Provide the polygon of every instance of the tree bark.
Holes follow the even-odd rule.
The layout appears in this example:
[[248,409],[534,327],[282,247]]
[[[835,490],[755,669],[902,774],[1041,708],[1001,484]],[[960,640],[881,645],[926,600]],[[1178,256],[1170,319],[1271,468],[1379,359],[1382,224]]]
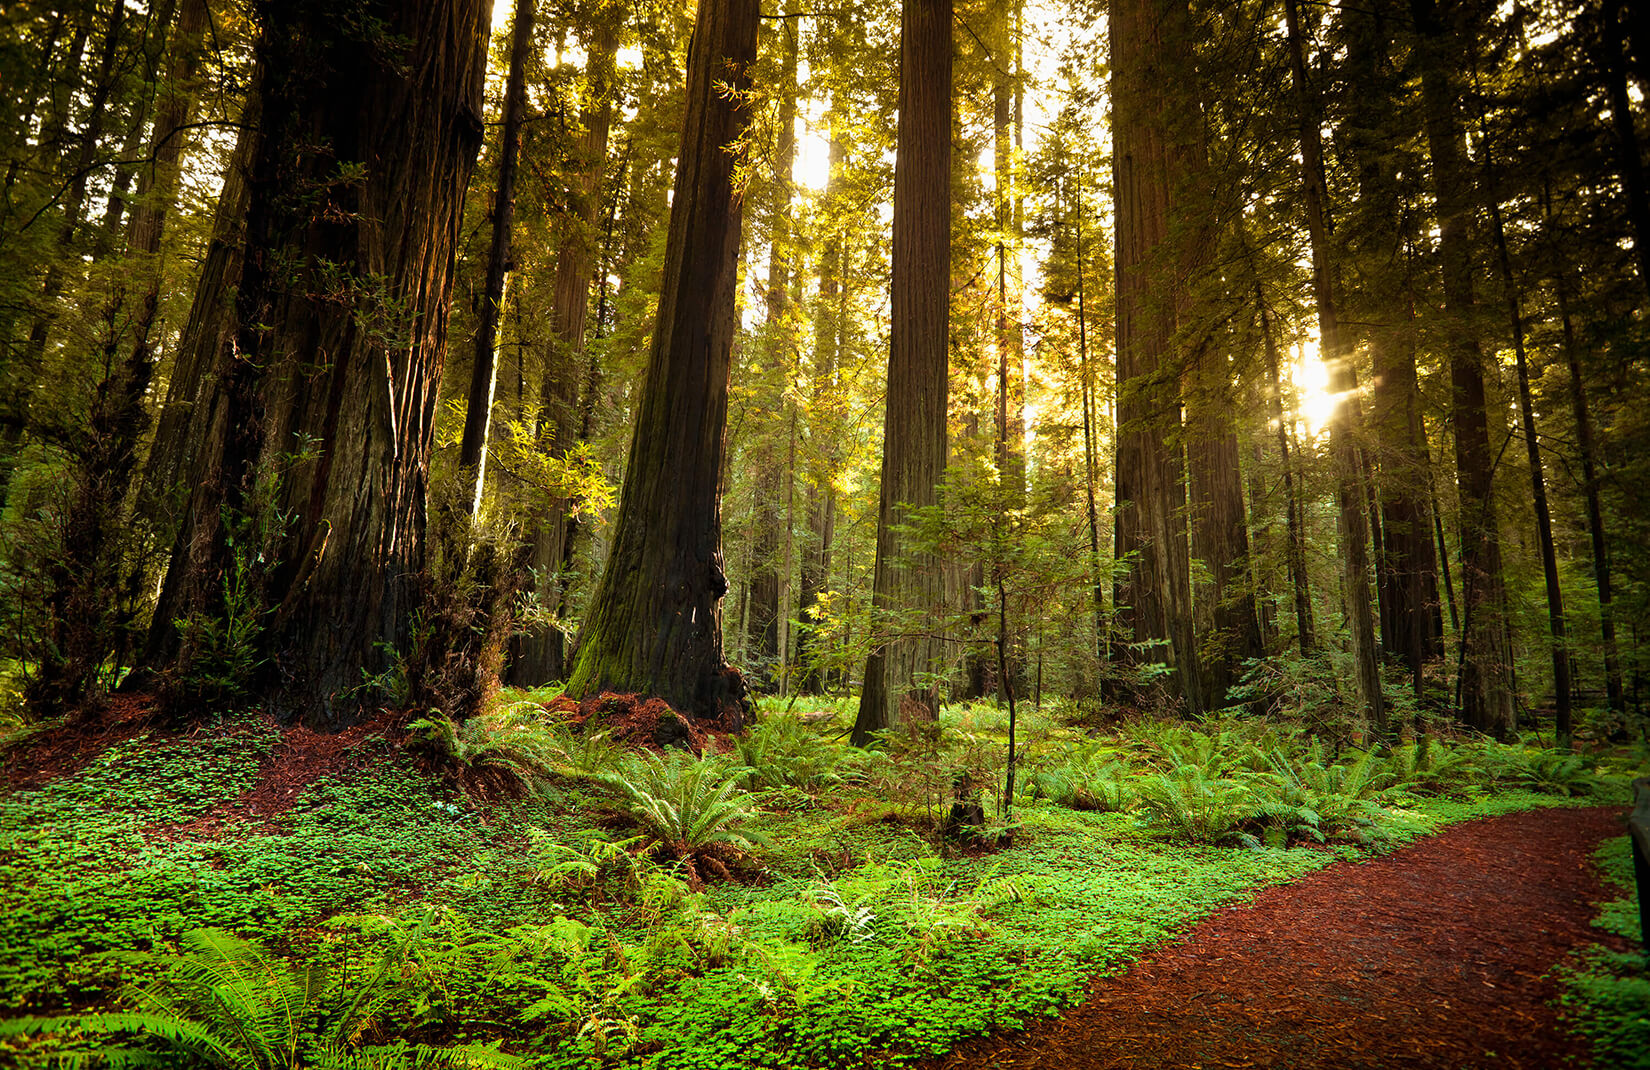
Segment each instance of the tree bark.
[[1188,138],[1189,121],[1174,82],[1190,72],[1187,8],[1181,0],[1129,0],[1114,5],[1108,21],[1112,52],[1113,178],[1116,203],[1116,360],[1117,374],[1115,559],[1129,564],[1114,587],[1114,620],[1126,639],[1112,648],[1119,662],[1160,661],[1175,668],[1177,689],[1191,714],[1202,712],[1201,676],[1192,623],[1183,466],[1179,440],[1181,420],[1172,347],[1176,329],[1179,257],[1168,255],[1173,206],[1170,192],[1178,140]]
[[[1561,747],[1568,750],[1571,742],[1572,688],[1565,612],[1555,548],[1530,383],[1521,301],[1508,249],[1498,198],[1492,191],[1489,205],[1495,244],[1514,347],[1518,385],[1520,415],[1530,473],[1532,495],[1548,608],[1555,695],[1555,734]],[[1494,168],[1486,138],[1485,151],[1486,172]],[[1489,188],[1495,189],[1492,175]]]
[[[251,171],[244,261],[235,302],[235,328],[219,359],[222,416],[195,472],[208,489],[174,544],[172,568],[177,613],[211,618],[223,612],[223,578],[238,565],[256,572],[264,609],[255,622],[277,713],[334,728],[358,716],[363,671],[378,672],[406,635],[423,563],[427,478],[463,197],[482,136],[481,105],[489,8],[482,0],[381,0],[347,16],[322,0],[260,4],[261,120]],[[159,617],[158,655],[183,677],[201,650]]]
[[909,718],[930,719],[938,716],[938,691],[931,675],[939,669],[934,643],[925,630],[941,609],[943,594],[939,561],[913,550],[909,538],[895,530],[915,509],[935,504],[946,461],[949,348],[952,70],[952,0],[905,0],[902,7],[899,112],[894,197],[891,297],[891,334],[886,396],[883,455],[872,605],[882,633],[867,662],[852,742],[863,747],[872,732],[894,727]]
[[657,316],[610,553],[585,621],[567,690],[576,697],[614,689],[657,695],[680,711],[739,727],[749,712],[742,679],[723,659],[720,602],[727,589],[720,542],[720,486],[732,354],[742,204],[734,192],[735,152],[750,119],[746,92],[755,55],[759,7],[755,0],[701,0],[688,61],[687,99]]
[[1471,727],[1502,738],[1514,729],[1510,637],[1503,613],[1504,587],[1501,552],[1493,496],[1493,468],[1482,358],[1477,328],[1470,229],[1474,206],[1474,191],[1464,163],[1457,93],[1450,71],[1462,66],[1464,52],[1455,36],[1462,31],[1449,25],[1433,0],[1411,0],[1421,64],[1424,125],[1430,154],[1439,231],[1438,242],[1447,315],[1451,401],[1460,507],[1462,612],[1461,717]]

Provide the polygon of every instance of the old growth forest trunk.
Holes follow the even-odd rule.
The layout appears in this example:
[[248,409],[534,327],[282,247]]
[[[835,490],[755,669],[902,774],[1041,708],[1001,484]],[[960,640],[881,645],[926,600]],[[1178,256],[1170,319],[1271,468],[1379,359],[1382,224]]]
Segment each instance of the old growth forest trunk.
[[863,747],[873,732],[938,715],[938,689],[930,675],[941,668],[928,627],[940,609],[943,594],[940,564],[930,555],[918,553],[894,527],[908,518],[910,509],[934,505],[946,463],[948,410],[953,22],[952,0],[904,0],[902,11],[899,114],[894,192],[890,339],[873,597],[879,640],[867,660],[852,742]]
[[1170,249],[1172,156],[1180,139],[1197,136],[1196,123],[1171,105],[1175,84],[1191,70],[1186,5],[1178,0],[1120,0],[1110,12],[1109,29],[1112,50],[1113,176],[1116,204],[1116,363],[1117,371],[1115,560],[1128,563],[1114,590],[1114,621],[1123,633],[1113,647],[1114,663],[1162,662],[1175,668],[1176,689],[1191,714],[1202,712],[1201,676],[1193,631],[1176,363],[1172,349],[1176,329],[1178,256]]
[[1421,66],[1425,132],[1430,153],[1439,232],[1438,243],[1447,316],[1451,394],[1451,411],[1460,504],[1462,633],[1461,667],[1458,682],[1462,720],[1472,727],[1500,738],[1514,729],[1511,654],[1498,527],[1493,494],[1493,470],[1482,356],[1477,330],[1470,229],[1475,193],[1464,162],[1462,126],[1457,111],[1458,96],[1450,72],[1463,66],[1457,28],[1449,24],[1451,8],[1440,9],[1432,0],[1412,0]]
[[729,148],[739,143],[750,121],[747,97],[760,12],[757,0],[701,0],[689,55],[686,111],[676,175],[657,316],[609,557],[589,607],[567,689],[575,697],[610,689],[656,695],[682,712],[739,727],[749,713],[743,680],[723,659],[720,601],[728,589],[720,543],[720,487],[733,341],[742,206],[733,185],[738,158]]
[[[221,414],[197,462],[198,495],[176,541],[163,600],[177,616],[157,617],[153,652],[182,679],[215,655],[210,637],[234,622],[224,620],[226,587],[236,575],[253,575],[256,597],[229,612],[250,615],[277,713],[332,728],[358,716],[363,671],[377,672],[406,637],[423,561],[428,468],[463,198],[482,135],[481,107],[489,7],[480,0],[379,0],[351,14],[321,0],[259,4],[260,127],[250,172],[244,263],[235,300],[235,325],[218,359]],[[179,616],[212,626],[175,628]]]

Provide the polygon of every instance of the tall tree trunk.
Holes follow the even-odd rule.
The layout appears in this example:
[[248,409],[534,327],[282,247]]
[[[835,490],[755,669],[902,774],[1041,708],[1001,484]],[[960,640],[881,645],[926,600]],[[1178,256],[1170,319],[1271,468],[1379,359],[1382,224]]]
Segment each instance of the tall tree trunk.
[[[240,119],[241,132],[225,168],[211,233],[189,312],[175,347],[140,493],[139,510],[156,521],[175,525],[179,508],[197,509],[188,503],[200,492],[188,463],[207,447],[217,387],[217,358],[234,331],[234,301],[242,266],[249,194],[248,177],[256,151],[261,73],[254,71]],[[166,620],[175,616],[167,600],[170,586],[164,587],[156,616]]]
[[[1606,701],[1611,712],[1625,711],[1625,700],[1615,627],[1611,568],[1599,494],[1592,421],[1570,307],[1565,265],[1561,259],[1555,263],[1552,283],[1560,316],[1564,352],[1570,378],[1570,394],[1582,470],[1582,488],[1586,504],[1589,537],[1598,600],[1606,679]],[[1544,220],[1549,231],[1554,227],[1550,193],[1543,188]]]
[[1339,138],[1343,140],[1355,165],[1359,188],[1347,261],[1356,279],[1346,301],[1350,320],[1361,322],[1372,368],[1371,451],[1378,468],[1380,549],[1378,575],[1382,644],[1388,656],[1400,658],[1409,672],[1415,697],[1422,696],[1425,663],[1442,655],[1442,629],[1437,590],[1437,557],[1428,520],[1428,473],[1416,367],[1407,243],[1411,213],[1397,177],[1397,162],[1391,150],[1394,118],[1389,102],[1403,92],[1402,77],[1391,58],[1393,10],[1380,3],[1367,10],[1347,8],[1338,13],[1348,45],[1347,77],[1352,88]]
[[[362,674],[385,668],[385,654],[405,640],[423,563],[427,478],[462,202],[482,134],[481,106],[489,8],[482,0],[380,0],[346,16],[322,0],[260,4],[261,115],[251,171],[244,260],[235,301],[235,329],[219,360],[222,415],[195,471],[210,493],[199,499],[173,550],[177,615],[221,619],[224,578],[238,569],[254,574],[265,611],[246,610],[268,668],[276,711],[331,727],[357,717]],[[200,630],[176,632],[172,619],[156,619],[163,636],[151,646],[183,676],[203,653]]]
[[1178,80],[1190,71],[1186,5],[1180,0],[1127,0],[1114,5],[1108,21],[1112,52],[1113,176],[1116,204],[1116,361],[1117,371],[1115,559],[1129,562],[1114,591],[1114,616],[1126,639],[1112,648],[1122,662],[1159,661],[1174,667],[1181,696],[1192,714],[1201,710],[1200,674],[1192,623],[1182,463],[1179,450],[1180,411],[1170,353],[1176,327],[1176,285],[1163,250],[1170,238],[1171,138],[1185,136],[1185,117],[1169,107]]
[[496,375],[496,338],[507,273],[511,267],[511,240],[514,217],[517,166],[526,101],[525,66],[533,34],[535,0],[515,0],[510,57],[504,97],[497,180],[492,204],[492,228],[484,287],[479,312],[464,425],[458,463],[462,478],[471,482],[470,492],[462,495],[461,502],[471,515],[479,510],[484,487],[488,435]]
[[[589,440],[589,432],[583,429],[582,382],[586,401],[593,406],[599,368],[583,361],[591,283],[596,266],[595,225],[607,158],[614,102],[615,63],[618,35],[611,9],[601,16],[589,42],[585,101],[581,118],[584,133],[579,146],[580,172],[572,208],[562,221],[561,240],[556,257],[552,304],[552,337],[546,356],[539,398],[538,447],[561,459],[577,442]],[[539,600],[554,618],[565,612],[579,522],[565,501],[557,501],[530,527],[527,552],[535,575]],[[563,630],[553,624],[522,635],[513,648],[508,676],[512,683],[529,687],[565,677],[568,667]]]
[[701,0],[688,61],[687,97],[658,308],[611,550],[588,611],[566,690],[575,697],[612,689],[657,695],[683,712],[739,727],[749,710],[742,679],[723,659],[720,602],[727,588],[720,541],[720,486],[732,355],[742,204],[734,189],[735,151],[749,123],[750,68],[755,59],[759,6],[755,0]]
[[1085,207],[1082,183],[1079,177],[1074,213],[1077,265],[1077,304],[1079,343],[1079,370],[1082,381],[1085,485],[1092,591],[1092,605],[1097,659],[1103,663],[1108,657],[1104,598],[1105,580],[1099,549],[1100,544],[1097,493],[1099,462],[1098,449],[1098,384],[1089,364],[1086,306],[1086,271],[1083,226]]
[[930,719],[938,716],[938,691],[929,674],[939,670],[936,646],[925,632],[943,600],[940,564],[932,556],[915,552],[896,526],[906,522],[910,510],[935,504],[946,461],[948,408],[953,20],[952,0],[904,0],[902,8],[899,110],[894,198],[890,339],[873,603],[881,635],[867,662],[852,742],[863,747],[872,732],[893,727],[909,718]]
[[1451,402],[1461,514],[1462,556],[1462,621],[1461,716],[1469,726],[1501,738],[1514,729],[1510,637],[1502,609],[1504,598],[1502,562],[1493,491],[1493,468],[1482,358],[1477,329],[1470,228],[1475,194],[1463,157],[1461,121],[1457,113],[1457,91],[1449,72],[1462,66],[1464,51],[1456,37],[1465,30],[1451,26],[1432,0],[1411,0],[1421,64],[1424,125],[1431,159],[1446,310],[1451,321],[1448,332]]
[[1304,197],[1313,265],[1313,287],[1318,316],[1322,355],[1329,369],[1329,391],[1337,399],[1330,422],[1331,446],[1337,477],[1338,536],[1342,573],[1342,590],[1350,636],[1360,710],[1380,734],[1387,733],[1386,711],[1380,686],[1378,654],[1369,577],[1369,533],[1362,465],[1356,439],[1361,421],[1352,348],[1341,327],[1337,305],[1338,273],[1330,246],[1330,224],[1317,101],[1306,81],[1304,54],[1296,0],[1284,0],[1291,66],[1298,109]]
[[1508,249],[1498,196],[1494,193],[1493,164],[1486,137],[1484,151],[1491,198],[1489,204],[1493,234],[1514,347],[1518,383],[1520,415],[1530,473],[1532,495],[1548,608],[1555,695],[1555,732],[1560,746],[1567,750],[1571,742],[1572,689],[1565,613],[1532,398],[1520,296]]
[[1203,705],[1211,710],[1225,706],[1227,690],[1237,682],[1242,661],[1263,654],[1250,570],[1248,532],[1244,507],[1237,439],[1228,384],[1212,380],[1224,377],[1225,354],[1208,352],[1201,363],[1217,367],[1197,373],[1187,404],[1187,448],[1191,504],[1191,556],[1203,563],[1202,598],[1198,599],[1198,616],[1207,629],[1199,644],[1202,669]]
[[[170,41],[166,85],[154,118],[146,168],[141,175],[127,231],[127,277],[143,285],[133,301],[131,348],[117,358],[123,340],[112,315],[105,353],[109,371],[96,389],[76,461],[62,549],[50,568],[53,643],[33,685],[33,697],[49,708],[72,706],[90,696],[111,653],[117,668],[124,663],[131,628],[115,592],[138,581],[119,549],[141,437],[150,423],[145,401],[154,370],[152,332],[158,312],[163,279],[158,259],[166,221],[176,197],[185,129],[192,114],[202,32],[207,20],[206,0],[185,0]],[[124,309],[129,298],[123,286],[117,286],[111,309]]]

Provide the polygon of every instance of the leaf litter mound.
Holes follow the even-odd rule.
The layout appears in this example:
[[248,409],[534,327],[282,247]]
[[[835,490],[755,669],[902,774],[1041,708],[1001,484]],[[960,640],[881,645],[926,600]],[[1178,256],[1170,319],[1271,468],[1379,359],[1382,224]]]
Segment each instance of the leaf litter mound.
[[1578,946],[1597,941],[1626,945],[1589,925],[1603,892],[1590,856],[1601,839],[1622,833],[1619,810],[1590,808],[1534,810],[1462,823],[1384,857],[1355,864],[1340,862],[1286,885],[1260,890],[1252,904],[1225,908],[1120,975],[1095,981],[1085,1002],[1062,1016],[1018,1032],[978,1038],[921,1065],[927,1070],[978,1068],[1138,1070],[1149,1068],[1405,1068],[1541,1070],[1590,1064],[1586,1041],[1559,1028],[1553,968]]

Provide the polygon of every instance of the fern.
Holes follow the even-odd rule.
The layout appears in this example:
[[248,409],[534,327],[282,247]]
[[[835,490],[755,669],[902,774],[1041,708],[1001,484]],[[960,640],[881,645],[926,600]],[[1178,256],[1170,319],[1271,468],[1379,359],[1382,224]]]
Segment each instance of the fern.
[[[615,796],[628,816],[643,832],[655,839],[663,853],[692,862],[696,857],[714,857],[718,850],[738,857],[753,850],[763,837],[743,827],[756,815],[753,798],[739,786],[739,780],[750,773],[749,767],[737,766],[720,757],[675,756],[667,760],[649,751],[627,759],[617,771],[598,777],[598,782]],[[690,866],[690,884],[697,881],[697,871]]]
[[1148,829],[1172,839],[1193,843],[1216,844],[1240,838],[1242,827],[1259,816],[1260,808],[1250,787],[1242,781],[1211,775],[1197,765],[1184,765],[1170,773],[1159,773],[1141,779],[1138,792],[1146,811],[1145,824]]
[[[131,956],[163,967],[157,982],[124,990],[133,1010],[0,1023],[0,1035],[75,1034],[93,1043],[59,1053],[57,1062],[64,1067],[216,1067],[225,1070],[299,1070],[303,1068],[451,1067],[516,1068],[522,1061],[491,1048],[472,1046],[444,1049],[400,1043],[386,1047],[362,1047],[357,1043],[392,993],[400,965],[428,930],[432,911],[400,939],[392,941],[370,978],[347,993],[342,979],[318,964],[299,966],[269,956],[237,935],[214,929],[194,930],[183,937],[184,954],[177,956]],[[136,1047],[99,1044],[101,1038],[135,1041]]]

